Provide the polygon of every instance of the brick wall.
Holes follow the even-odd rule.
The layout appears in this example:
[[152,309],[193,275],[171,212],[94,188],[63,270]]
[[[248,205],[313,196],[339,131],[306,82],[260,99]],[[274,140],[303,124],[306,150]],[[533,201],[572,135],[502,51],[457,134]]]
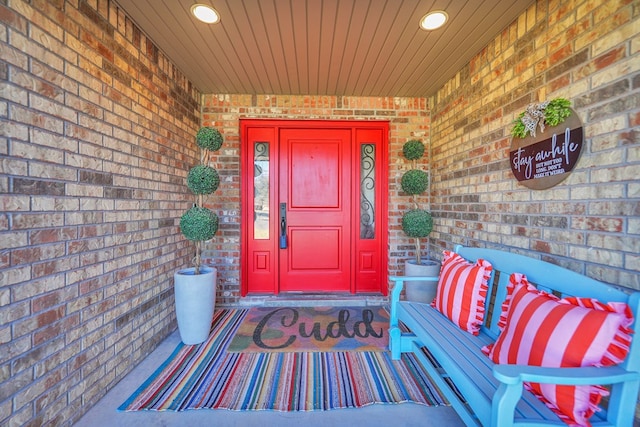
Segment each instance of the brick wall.
[[194,137],[200,122],[200,94],[112,2],[105,0],[81,1],[0,1],[0,273],[0,426],[70,425],[174,329],[172,271],[189,264],[191,251],[179,233],[177,219],[190,202],[184,182],[187,168],[196,162]]
[[[493,247],[544,259],[603,281],[638,290],[640,286],[640,40],[640,1],[572,1],[538,0],[440,89],[433,103],[431,132],[432,154],[432,205],[435,222],[431,243],[434,251],[457,244]],[[585,141],[580,160],[571,175],[559,185],[547,190],[530,190],[517,183],[510,170],[509,155],[511,122],[528,104],[559,97],[569,99],[584,125]],[[640,404],[636,409],[636,424],[640,425]]]
[[[411,246],[398,227],[408,201],[398,193],[400,175],[407,166],[400,153],[403,142],[414,137],[431,140],[432,206],[436,222],[430,249],[433,254],[456,243],[493,246],[544,258],[611,283],[639,289],[640,186],[638,182],[640,105],[639,5],[637,1],[540,0],[494,40],[438,92],[434,99],[243,95],[209,95],[202,97],[129,19],[109,0],[0,1],[0,282],[0,425],[68,425],[81,415],[174,329],[172,271],[189,263],[191,249],[178,232],[177,219],[191,201],[183,182],[187,169],[197,160],[193,138],[201,120],[224,131],[225,144],[214,160],[224,179],[211,206],[222,216],[221,232],[211,245],[221,272],[220,302],[230,304],[238,301],[239,225],[239,117],[389,120],[391,125],[389,179],[390,270],[397,273],[399,261],[409,256]],[[530,102],[561,97],[570,98],[586,129],[586,144],[576,169],[566,181],[549,190],[533,191],[520,186],[511,175],[508,159],[510,121]]]
[[[389,249],[390,259],[389,270],[394,274],[401,272],[403,260],[413,255],[413,247],[400,228],[400,216],[409,206],[408,196],[399,195],[401,174],[409,166],[402,156],[402,146],[408,139],[416,138],[428,142],[430,115],[425,98],[366,97],[273,95],[230,95],[208,94],[203,96],[202,120],[204,125],[221,129],[225,138],[225,144],[213,161],[222,176],[220,188],[216,194],[214,209],[219,208],[218,213],[221,219],[221,227],[218,235],[209,245],[216,255],[215,263],[219,271],[218,301],[224,304],[235,304],[240,298],[239,270],[240,254],[240,163],[239,118],[362,120],[387,120],[390,124],[389,147]],[[425,157],[420,166],[428,170],[428,161]]]
[[[435,223],[432,243],[438,248],[461,244],[496,247],[544,259],[603,281],[640,290],[640,183],[638,179],[640,168],[640,41],[640,4],[636,1],[584,1],[564,2],[539,0],[499,35],[439,91],[434,101],[432,120],[432,186]],[[579,162],[570,176],[557,186],[546,190],[529,190],[517,182],[510,169],[509,156],[511,122],[528,104],[558,98],[568,98],[583,123],[585,142]]]

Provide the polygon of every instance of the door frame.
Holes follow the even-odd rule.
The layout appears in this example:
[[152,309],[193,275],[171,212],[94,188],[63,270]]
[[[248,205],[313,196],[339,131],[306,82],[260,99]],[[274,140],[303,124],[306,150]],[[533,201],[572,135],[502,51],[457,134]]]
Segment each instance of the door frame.
[[[241,296],[265,294],[279,295],[278,259],[278,248],[264,248],[265,277],[275,274],[275,280],[267,279],[251,290],[247,279],[250,275],[255,282],[257,275],[248,273],[255,260],[248,260],[250,244],[250,222],[253,223],[254,211],[252,191],[254,174],[253,147],[250,135],[260,135],[268,142],[272,142],[269,147],[269,215],[277,215],[279,190],[278,171],[280,167],[278,163],[279,135],[281,129],[298,128],[320,128],[351,129],[351,174],[355,177],[360,177],[360,145],[375,142],[375,180],[376,184],[375,239],[361,239],[359,235],[360,203],[360,191],[351,191],[352,205],[352,233],[350,293],[356,295],[362,293],[388,295],[387,275],[388,271],[388,155],[389,121],[321,120],[295,120],[240,118],[240,129],[241,224],[240,283]],[[269,236],[277,236],[278,230],[277,221],[270,220]],[[360,180],[356,178],[357,190],[360,188]],[[379,139],[375,141],[366,140],[374,136]],[[270,259],[268,253],[274,254]]]

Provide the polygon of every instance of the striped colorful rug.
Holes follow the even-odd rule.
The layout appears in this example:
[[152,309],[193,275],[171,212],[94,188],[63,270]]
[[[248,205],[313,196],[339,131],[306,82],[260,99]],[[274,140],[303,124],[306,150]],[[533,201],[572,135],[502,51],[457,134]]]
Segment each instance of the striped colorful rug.
[[391,360],[390,352],[365,352],[229,353],[226,349],[248,310],[219,310],[215,312],[211,336],[205,343],[195,346],[179,344],[174,352],[140,388],[118,408],[122,411],[153,410],[168,410],[177,411],[206,408],[212,409],[249,410],[304,411],[361,407],[366,405],[411,402],[433,406],[446,404],[442,396],[413,356],[404,356],[398,361]]

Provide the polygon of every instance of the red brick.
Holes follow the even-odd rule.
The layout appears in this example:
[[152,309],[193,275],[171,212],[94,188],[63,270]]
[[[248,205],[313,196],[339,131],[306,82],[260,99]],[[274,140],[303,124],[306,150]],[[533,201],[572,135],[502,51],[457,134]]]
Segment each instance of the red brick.
[[31,234],[31,243],[35,245],[39,244],[48,243],[71,240],[77,238],[77,230],[74,226],[69,228],[52,228],[40,230],[34,230]]
[[549,242],[536,240],[538,241],[534,241],[533,248],[535,251],[540,252],[547,253],[551,253],[551,246]]
[[622,46],[615,49],[613,49],[598,57],[593,60],[593,70],[600,70],[609,66],[617,62],[626,57],[626,47]]
[[65,311],[64,307],[59,307],[59,308],[42,313],[37,315],[37,326],[40,327],[48,325],[58,320],[64,316]]
[[553,64],[561,62],[566,59],[572,56],[573,52],[572,46],[568,44],[556,51],[551,53],[548,58],[548,61]]
[[570,74],[566,72],[566,74],[560,76],[549,83],[548,88],[550,92],[554,92],[559,90],[568,86],[571,82]]
[[32,300],[32,311],[35,313],[54,306],[58,304],[63,301],[64,296],[62,291],[57,291],[37,297]]
[[75,327],[79,324],[79,315],[73,314],[55,323],[50,324],[42,329],[36,331],[33,335],[33,341],[35,346],[36,346],[53,339],[58,336]]

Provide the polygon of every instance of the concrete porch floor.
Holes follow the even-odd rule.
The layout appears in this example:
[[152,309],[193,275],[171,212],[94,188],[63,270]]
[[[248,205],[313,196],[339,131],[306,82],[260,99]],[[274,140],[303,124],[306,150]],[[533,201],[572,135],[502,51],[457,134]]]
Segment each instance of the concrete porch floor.
[[[246,411],[212,410],[205,409],[180,412],[160,411],[119,412],[117,408],[166,360],[181,341],[177,329],[151,354],[109,392],[74,425],[78,427],[118,427],[134,426],[138,427],[153,426],[177,427],[182,426],[247,426],[251,425],[270,426],[302,426],[308,427],[334,425],[347,425],[351,427],[392,426],[396,427],[417,426],[457,427],[465,425],[452,408],[447,406],[431,407],[408,403],[392,405],[371,405],[363,408],[343,409],[327,411],[288,412],[266,411]],[[305,305],[383,305],[381,298],[312,298],[292,298],[290,294],[287,299],[275,298],[257,299],[261,301],[250,301],[248,305],[300,306]]]

